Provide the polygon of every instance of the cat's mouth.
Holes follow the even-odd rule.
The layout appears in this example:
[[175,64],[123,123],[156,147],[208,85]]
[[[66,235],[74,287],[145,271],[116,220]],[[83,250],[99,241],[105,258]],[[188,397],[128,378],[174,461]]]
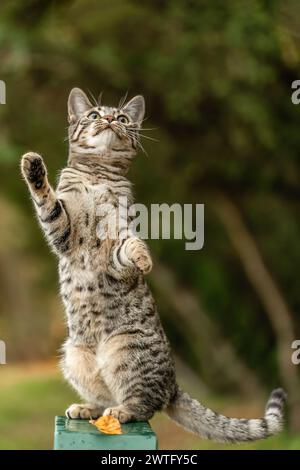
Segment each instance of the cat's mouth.
[[95,147],[101,147],[108,149],[117,144],[115,143],[120,140],[120,137],[113,128],[112,126],[105,126],[105,128],[99,129],[97,133],[96,133],[89,139],[88,143],[89,145],[93,145]]
[[119,127],[118,129],[118,126],[114,126],[114,123],[107,123],[98,131],[96,135],[100,135],[105,132],[111,135],[114,135],[119,139],[125,138],[125,136],[122,132],[121,134]]

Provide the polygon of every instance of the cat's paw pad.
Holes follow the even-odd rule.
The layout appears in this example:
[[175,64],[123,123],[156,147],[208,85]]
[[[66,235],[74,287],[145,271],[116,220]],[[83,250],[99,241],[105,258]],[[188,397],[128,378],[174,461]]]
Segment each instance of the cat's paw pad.
[[46,175],[46,169],[42,157],[38,154],[33,152],[29,152],[22,156],[21,165],[21,170],[23,175],[30,183],[35,185],[36,189],[40,189],[42,187],[45,175]]
[[66,410],[65,414],[67,418],[72,419],[97,419],[100,415],[101,417],[101,410],[98,408],[91,407],[87,405],[83,404],[73,404]]
[[133,418],[132,414],[122,405],[116,407],[108,408],[104,411],[103,416],[112,416],[117,419],[118,419],[120,423],[125,423],[131,421]]

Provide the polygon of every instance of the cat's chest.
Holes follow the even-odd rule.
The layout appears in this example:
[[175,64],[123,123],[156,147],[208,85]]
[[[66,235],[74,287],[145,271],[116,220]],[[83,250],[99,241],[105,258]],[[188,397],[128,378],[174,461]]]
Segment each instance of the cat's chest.
[[99,222],[100,221],[104,222],[109,225],[113,224],[114,226],[116,220],[121,216],[126,219],[130,205],[130,198],[127,193],[110,187],[107,183],[101,183],[90,187],[88,191],[88,202],[87,207],[89,207],[95,221]]
[[96,224],[105,216],[111,212],[110,209],[117,206],[118,198],[109,187],[109,186],[103,183],[104,184],[86,185],[80,188],[75,198],[70,198],[66,202],[70,211],[73,215],[73,220],[77,230],[79,232],[83,231],[87,233],[92,231],[94,234]]
[[82,195],[84,205],[94,212],[95,216],[99,212],[99,208],[106,206],[104,205],[109,205],[113,207],[118,207],[118,202],[120,198],[120,194],[113,190],[108,184],[104,183],[100,183],[98,184],[90,185],[86,187],[85,194]]
[[112,198],[114,197],[114,195],[112,191],[106,183],[98,183],[100,184],[91,185],[88,187],[88,191],[90,196],[94,201],[95,203],[99,203],[107,201]]

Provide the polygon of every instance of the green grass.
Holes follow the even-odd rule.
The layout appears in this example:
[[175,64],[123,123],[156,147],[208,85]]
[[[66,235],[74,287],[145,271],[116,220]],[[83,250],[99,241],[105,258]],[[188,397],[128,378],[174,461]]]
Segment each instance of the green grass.
[[26,380],[0,390],[0,449],[51,449],[53,446],[53,434],[54,416],[57,414],[63,414],[67,404],[76,401],[74,395],[67,386],[58,378],[50,378],[39,380]]
[[[34,374],[24,366],[9,370],[8,366],[0,369],[0,449],[53,449],[53,439],[54,419],[55,415],[63,414],[67,406],[78,399],[61,377],[59,373],[52,368],[42,367],[40,372],[36,369]],[[160,449],[267,449],[300,449],[300,435],[289,435],[285,433],[270,439],[245,445],[235,446],[219,445],[209,441],[205,441],[184,431],[168,419],[165,415],[157,414],[151,423],[158,436]],[[226,413],[226,403],[222,402],[222,406],[217,407]],[[208,404],[211,406],[221,404],[216,401]],[[243,414],[237,405],[237,415]]]

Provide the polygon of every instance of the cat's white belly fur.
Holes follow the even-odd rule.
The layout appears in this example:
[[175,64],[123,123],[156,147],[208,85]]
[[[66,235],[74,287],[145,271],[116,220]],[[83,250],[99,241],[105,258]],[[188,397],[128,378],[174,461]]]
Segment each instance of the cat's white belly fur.
[[89,348],[82,346],[75,346],[68,340],[63,347],[64,354],[61,362],[61,366],[64,376],[72,385],[79,395],[92,404],[105,407],[114,406],[116,403],[105,383],[102,377],[100,368],[96,360],[96,356]]

